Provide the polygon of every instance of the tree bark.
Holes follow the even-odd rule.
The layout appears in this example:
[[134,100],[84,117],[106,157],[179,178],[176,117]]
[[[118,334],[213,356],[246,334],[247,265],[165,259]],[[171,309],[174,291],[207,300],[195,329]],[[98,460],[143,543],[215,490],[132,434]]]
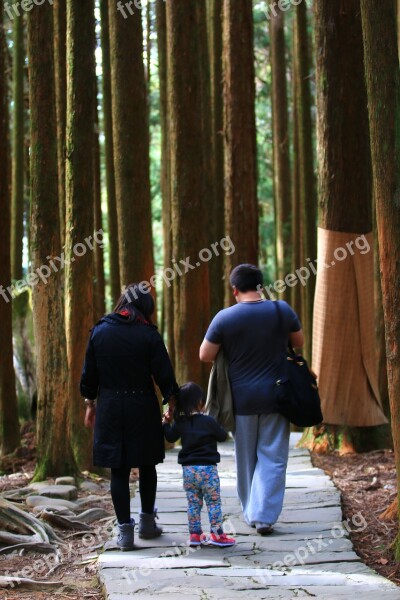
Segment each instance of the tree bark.
[[[294,24],[294,53],[296,57],[294,78],[297,91],[296,96],[297,123],[298,129],[298,167],[299,179],[300,217],[302,225],[301,234],[303,248],[302,261],[296,268],[305,266],[304,260],[308,258],[314,261],[317,255],[317,208],[316,185],[314,171],[313,128],[311,112],[310,71],[310,57],[307,24],[307,4],[303,1],[296,9],[296,14]],[[304,302],[303,327],[305,331],[306,347],[306,356],[312,358],[312,330],[313,308],[315,289],[315,278],[313,273],[308,280],[304,292]]]
[[[157,0],[156,7],[158,53],[160,97],[160,115],[162,139],[161,160],[161,181],[162,203],[163,244],[164,268],[170,267],[173,256],[172,251],[171,195],[170,184],[170,168],[168,122],[167,89],[168,79],[167,52],[166,7],[164,0]],[[174,362],[175,347],[174,340],[174,320],[175,314],[173,300],[173,282],[169,285],[163,281],[161,329],[166,340],[172,362]]]
[[95,98],[93,81],[95,76],[94,44],[94,0],[67,0],[67,104],[66,223],[66,323],[68,362],[71,386],[70,393],[70,424],[73,447],[78,464],[81,468],[88,469],[92,466],[92,434],[83,424],[85,411],[83,402],[79,392],[79,384],[85,353],[88,333],[93,324],[93,248],[87,240],[92,239],[94,227],[93,174],[94,109]]
[[[277,270],[278,279],[284,280],[286,275],[291,272],[292,260],[291,244],[292,240],[291,179],[290,150],[286,72],[286,54],[284,20],[284,13],[278,10],[275,16],[271,15],[270,27],[271,62],[272,78],[272,110],[273,132],[274,162],[274,184],[275,206]],[[287,290],[283,295],[285,299],[290,299],[290,295]]]
[[235,246],[235,252],[226,257],[225,305],[232,304],[232,294],[229,283],[229,274],[233,267],[241,263],[258,263],[258,239],[257,164],[255,113],[255,82],[253,44],[253,16],[251,0],[224,0],[223,11],[223,67],[224,89],[224,141],[225,205],[225,222],[226,232],[230,237]]
[[[93,157],[93,190],[94,212],[94,228],[97,232],[103,229],[102,217],[101,178],[101,165],[99,135],[99,120],[97,104],[97,77],[95,72],[94,74],[95,104],[94,108]],[[103,317],[106,311],[105,306],[105,285],[104,262],[104,255],[103,244],[95,244],[93,252],[94,264],[94,319],[95,321]]]
[[[220,241],[225,235],[224,160],[223,115],[223,72],[222,55],[223,51],[222,34],[223,0],[208,0],[207,5],[210,76],[211,87],[210,91],[211,101],[211,166],[210,164],[213,183],[213,196],[210,208],[210,221],[211,243]],[[214,257],[210,264],[210,276],[212,284],[211,305],[211,315],[215,314],[224,307],[224,268],[224,254]]]
[[[168,82],[168,107],[170,158],[170,169],[173,255],[177,261],[190,257],[194,269],[176,276],[174,282],[174,309],[179,318],[174,323],[175,361],[178,380],[182,382],[191,379],[202,385],[206,385],[207,369],[198,359],[198,349],[209,321],[209,271],[207,262],[197,265],[199,252],[207,246],[207,235],[208,217],[206,213],[204,200],[207,187],[204,175],[207,162],[205,155],[208,149],[204,145],[204,132],[202,121],[204,104],[202,96],[204,90],[202,78],[202,53],[204,49],[199,47],[201,38],[198,33],[205,25],[205,6],[202,0],[195,0],[190,11],[184,2],[171,2],[166,4],[167,30]],[[194,225],[197,233],[193,234]]]
[[[293,163],[292,182],[291,186],[292,196],[292,259],[291,272],[294,272],[303,265],[304,257],[304,247],[302,231],[304,226],[301,209],[300,174],[300,161],[299,108],[298,104],[299,88],[299,82],[297,77],[299,56],[297,52],[295,31],[293,33],[292,77],[293,91]],[[296,285],[292,289],[290,303],[300,318],[307,337],[307,329],[304,322],[304,306],[302,289],[300,285]]]
[[0,294],[0,336],[2,347],[2,357],[0,363],[0,451],[2,455],[12,453],[20,444],[20,434],[13,362],[12,322],[12,308],[11,299],[6,289],[11,283],[11,259],[10,252],[11,230],[10,165],[9,142],[9,118],[6,67],[6,43],[3,22],[3,13],[0,17],[0,206],[1,222],[0,245]]
[[65,244],[65,225],[66,213],[65,184],[66,120],[66,104],[67,100],[66,79],[66,0],[54,0],[53,11],[54,44],[55,86],[57,128],[57,147],[58,169],[58,189],[60,216],[61,244]]
[[145,73],[143,61],[143,35],[141,10],[137,9],[125,20],[118,11],[114,0],[109,0],[110,51],[111,63],[112,109],[115,176],[118,222],[120,279],[123,286],[135,281],[149,280],[154,275],[154,265],[152,239],[149,161],[149,136]]
[[[396,31],[396,16],[391,2],[377,4],[371,0],[361,0],[361,9],[364,37],[365,71],[368,93],[369,115],[374,191],[377,214],[382,292],[385,326],[388,381],[388,388],[392,420],[392,429],[398,481],[398,490],[400,495],[400,403],[399,399],[400,377],[400,358],[399,354],[400,324],[400,218],[398,197],[400,180],[400,136],[399,132],[400,112],[400,95],[399,64]],[[398,535],[395,544],[396,559],[400,561],[400,535]]]
[[14,18],[13,25],[13,111],[12,162],[12,218],[11,241],[11,268],[12,278],[16,280],[22,279],[22,258],[23,252],[24,218],[24,124],[25,117],[24,110],[24,64],[25,60],[24,37],[24,28],[23,15]]
[[101,27],[102,66],[103,118],[104,138],[105,170],[107,201],[108,234],[109,242],[109,282],[110,286],[112,303],[116,304],[121,292],[121,286],[119,270],[119,254],[118,227],[115,184],[114,155],[112,113],[111,73],[110,58],[109,22],[108,9],[108,0],[100,0]]
[[[38,269],[49,276],[41,278],[37,277],[32,289],[37,365],[37,462],[35,478],[41,480],[47,477],[76,473],[76,466],[71,449],[68,422],[69,391],[62,293],[62,273],[55,258],[61,256],[57,172],[57,134],[55,104],[52,6],[46,5],[33,7],[28,16],[28,52],[30,71],[31,151],[31,174],[32,204],[31,247],[32,273]],[[50,269],[51,260],[56,267]],[[50,274],[42,266],[47,266]]]
[[[366,90],[364,76],[364,61],[360,6],[360,0],[349,0],[345,2],[328,2],[316,0],[314,7],[315,13],[317,70],[317,111],[319,174],[319,229],[318,268],[314,315],[313,368],[319,376],[319,386],[325,423],[323,430],[312,433],[313,442],[323,450],[337,446],[341,451],[346,447],[355,450],[363,449],[364,442],[379,444],[380,429],[370,427],[386,423],[380,400],[372,318],[374,313],[372,281],[373,277],[373,252],[367,251],[362,257],[356,252],[346,252],[345,260],[335,257],[336,248],[358,235],[372,233],[372,202],[371,163]],[[367,435],[363,439],[363,428],[368,426]]]

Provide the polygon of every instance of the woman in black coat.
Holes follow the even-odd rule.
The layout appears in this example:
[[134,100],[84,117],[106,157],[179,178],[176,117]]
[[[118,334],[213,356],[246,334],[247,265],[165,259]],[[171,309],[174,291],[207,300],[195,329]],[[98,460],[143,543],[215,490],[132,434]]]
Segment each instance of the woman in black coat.
[[173,396],[178,390],[171,362],[161,336],[151,321],[151,316],[154,311],[153,297],[136,284],[131,284],[121,296],[113,312],[100,320],[92,330],[87,349],[81,380],[80,389],[87,405],[85,424],[94,427],[94,444],[93,453],[94,465],[111,468],[111,495],[118,522],[119,534],[117,542],[123,551],[133,547],[134,522],[130,515],[129,477],[131,468],[138,467],[141,508],[138,537],[149,538],[160,536],[163,530],[156,525],[155,501],[157,482],[156,465],[164,460],[164,440],[159,403],[155,391],[153,379],[162,392],[165,403],[174,404]]

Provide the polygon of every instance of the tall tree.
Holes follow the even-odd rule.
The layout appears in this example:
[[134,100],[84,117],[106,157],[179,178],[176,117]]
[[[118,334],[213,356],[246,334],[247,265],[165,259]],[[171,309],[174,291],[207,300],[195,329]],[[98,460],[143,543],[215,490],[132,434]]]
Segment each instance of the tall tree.
[[154,265],[152,241],[150,187],[149,162],[149,138],[147,92],[143,59],[143,42],[142,11],[138,9],[128,18],[123,18],[117,9],[115,0],[109,0],[110,53],[111,63],[112,109],[115,177],[118,221],[119,255],[120,277],[122,285],[127,285],[133,281],[149,279],[154,273]]
[[11,230],[10,182],[9,129],[8,101],[6,67],[6,43],[3,22],[3,15],[1,11],[0,20],[0,212],[2,216],[1,221],[0,248],[0,282],[1,286],[0,311],[0,338],[2,342],[2,357],[0,363],[0,450],[1,454],[7,454],[12,452],[20,445],[20,434],[13,362],[12,322],[12,311],[11,300],[6,291],[7,287],[11,285],[11,259],[10,252]]
[[[55,105],[52,6],[46,3],[42,6],[34,6],[28,16],[28,54],[30,70],[31,152],[31,201],[32,207],[31,226],[32,293],[37,363],[37,464],[35,476],[38,480],[51,476],[77,472],[71,448],[68,426],[68,408],[69,402],[66,351],[62,295],[62,274],[54,258],[61,256],[57,174],[57,135]],[[49,268],[51,259],[57,270]]]
[[24,222],[24,148],[24,123],[25,119],[24,108],[24,65],[25,59],[24,36],[24,17],[22,13],[20,16],[14,18],[13,25],[13,123],[12,150],[12,215],[11,250],[12,278],[18,280],[22,279],[22,265]]
[[[207,5],[208,29],[208,39],[211,89],[211,153],[211,171],[213,183],[213,200],[210,213],[210,231],[212,238],[211,242],[217,242],[225,236],[224,183],[224,150],[223,127],[223,91],[222,34],[223,0],[208,0]],[[210,276],[212,283],[211,308],[212,316],[224,307],[224,257],[222,253],[219,257],[214,257],[210,265]]]
[[270,24],[271,66],[272,78],[272,110],[273,132],[274,180],[274,193],[276,236],[277,272],[278,279],[284,280],[285,276],[291,272],[292,260],[291,250],[292,228],[292,213],[290,149],[286,71],[286,54],[284,12],[277,10],[275,15],[271,15]]
[[372,226],[372,196],[369,134],[360,7],[360,0],[348,0],[345,12],[339,3],[316,0],[314,8],[316,29],[319,193],[318,270],[314,312],[313,369],[318,373],[326,436],[314,433],[323,450],[328,445],[355,451],[360,428],[369,426],[368,437],[371,444],[375,443],[373,426],[386,423],[380,400],[375,350],[374,329]]
[[54,0],[53,16],[54,42],[55,91],[56,99],[57,137],[58,178],[61,239],[61,243],[64,244],[65,238],[66,203],[65,194],[65,154],[66,150],[65,146],[66,130],[66,31],[66,0]]
[[[160,95],[160,116],[162,137],[161,160],[161,181],[162,203],[163,244],[164,264],[166,268],[170,267],[172,257],[172,234],[171,211],[170,171],[169,148],[168,123],[167,88],[168,79],[167,72],[167,41],[166,18],[166,5],[164,0],[157,0],[156,7],[156,15]],[[173,299],[173,282],[163,282],[163,293],[161,327],[166,340],[170,355],[173,361],[175,352],[174,339],[174,319],[175,313]]]
[[108,235],[109,237],[109,281],[112,301],[115,306],[121,292],[121,287],[119,269],[119,248],[115,182],[113,132],[112,118],[110,48],[109,31],[108,0],[100,0],[101,28],[102,68],[103,127],[104,131],[105,176],[106,180],[107,208]]
[[[296,50],[295,34],[293,37],[292,76],[293,92],[293,114],[292,118],[293,124],[293,160],[292,183],[291,187],[292,191],[292,263],[291,267],[293,273],[303,264],[304,258],[304,247],[302,231],[303,229],[303,222],[301,211],[300,182],[299,114],[298,105],[298,94],[299,96],[298,82],[296,75],[298,68],[298,56]],[[304,298],[301,286],[297,285],[292,288],[292,290],[290,302],[301,320],[303,328],[305,330],[304,315]]]
[[[400,351],[399,347],[400,329],[400,217],[398,198],[400,179],[400,94],[399,65],[396,31],[396,16],[392,2],[377,3],[371,0],[361,0],[361,9],[364,37],[365,71],[368,93],[369,115],[374,192],[377,214],[382,292],[385,324],[388,385],[392,422],[392,429],[398,481],[398,494],[400,498],[400,401],[399,397],[400,379]],[[400,535],[398,535],[395,544],[396,559],[400,561]]]
[[[94,71],[95,104],[94,108],[93,155],[93,190],[94,212],[94,230],[98,231],[103,229],[102,217],[101,194],[101,163],[99,133],[99,119],[97,101],[97,77]],[[102,244],[95,244],[93,252],[94,262],[94,314],[95,320],[101,318],[105,313],[105,285],[104,262],[104,252]]]
[[[296,7],[296,13],[294,23],[294,84],[296,88],[296,95],[295,99],[297,116],[297,123],[298,151],[297,155],[298,165],[298,190],[300,205],[300,213],[297,218],[301,220],[301,236],[303,248],[302,261],[308,258],[314,260],[317,255],[317,208],[316,185],[314,171],[313,132],[311,111],[310,62],[309,42],[307,26],[307,4],[303,2]],[[315,278],[313,274],[307,281],[304,296],[304,305],[303,325],[306,335],[306,355],[311,358],[312,340],[312,320],[315,289]],[[297,264],[296,269],[305,264]]]
[[[208,219],[205,208],[205,196],[207,185],[204,175],[207,162],[202,119],[204,83],[202,79],[202,55],[204,48],[199,47],[203,38],[197,33],[204,28],[206,21],[204,0],[194,0],[190,11],[184,2],[171,2],[166,4],[168,73],[168,107],[170,159],[170,170],[173,256],[182,261],[191,256],[194,262],[200,251],[207,246],[207,233]],[[184,268],[181,276],[177,276],[174,283],[174,309],[179,318],[174,322],[175,359],[178,381],[192,379],[204,384],[206,380],[206,370],[198,359],[198,349],[209,321],[209,277],[208,264],[204,263],[186,273]],[[193,236],[193,225],[197,234]]]
[[93,182],[93,154],[95,102],[94,84],[95,64],[94,53],[95,43],[94,0],[67,0],[67,70],[66,201],[66,254],[67,258],[66,271],[66,323],[68,363],[71,384],[70,395],[70,423],[74,452],[80,467],[87,469],[91,467],[91,433],[84,426],[84,405],[79,392],[79,384],[86,347],[88,333],[93,324],[93,253],[87,240],[93,235],[94,225]]
[[258,218],[255,111],[255,82],[253,44],[253,16],[251,0],[224,0],[223,11],[223,68],[224,90],[224,141],[225,205],[225,220],[226,232],[231,238],[236,248],[236,252],[226,257],[226,273],[225,304],[229,305],[233,301],[229,283],[229,273],[234,266],[240,263],[258,263]]

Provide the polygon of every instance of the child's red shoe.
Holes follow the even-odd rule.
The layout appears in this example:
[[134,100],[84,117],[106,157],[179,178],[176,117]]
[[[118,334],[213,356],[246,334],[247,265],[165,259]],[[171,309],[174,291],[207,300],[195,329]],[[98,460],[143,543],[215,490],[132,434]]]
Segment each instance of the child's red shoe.
[[198,534],[192,533],[194,534],[190,534],[189,543],[190,546],[198,546],[207,542],[207,537],[204,533]]
[[213,545],[221,547],[226,547],[231,546],[236,544],[236,540],[234,538],[228,537],[225,533],[218,535],[220,534],[211,533],[208,542],[211,545]]

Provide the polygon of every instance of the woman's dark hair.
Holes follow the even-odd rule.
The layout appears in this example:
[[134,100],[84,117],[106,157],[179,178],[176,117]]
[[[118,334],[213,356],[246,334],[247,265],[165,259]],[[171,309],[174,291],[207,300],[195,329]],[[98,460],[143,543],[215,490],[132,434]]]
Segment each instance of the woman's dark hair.
[[119,313],[126,310],[129,314],[129,321],[134,321],[139,315],[152,324],[151,315],[153,314],[155,307],[154,300],[149,291],[143,291],[143,286],[136,283],[132,283],[127,286],[118,301],[114,309],[113,313]]
[[253,291],[257,291],[258,287],[263,285],[263,276],[261,270],[257,266],[250,264],[242,264],[235,267],[230,274],[230,284],[241,292]]
[[202,390],[200,386],[193,382],[188,382],[180,387],[178,392],[176,395],[176,402],[174,412],[174,419],[176,420],[181,416],[190,417],[191,414],[197,410],[205,405],[205,398]]

